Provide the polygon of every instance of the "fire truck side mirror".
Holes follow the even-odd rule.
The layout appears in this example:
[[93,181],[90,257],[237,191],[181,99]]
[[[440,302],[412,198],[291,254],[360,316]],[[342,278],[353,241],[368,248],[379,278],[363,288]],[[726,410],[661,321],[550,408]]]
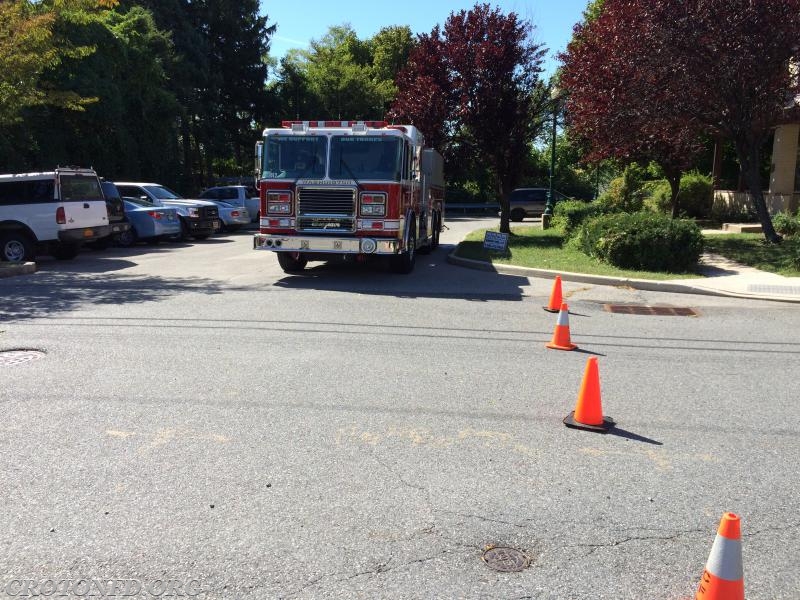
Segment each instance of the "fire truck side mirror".
[[255,146],[255,167],[254,172],[257,179],[261,171],[262,158],[263,148],[263,141],[258,141]]

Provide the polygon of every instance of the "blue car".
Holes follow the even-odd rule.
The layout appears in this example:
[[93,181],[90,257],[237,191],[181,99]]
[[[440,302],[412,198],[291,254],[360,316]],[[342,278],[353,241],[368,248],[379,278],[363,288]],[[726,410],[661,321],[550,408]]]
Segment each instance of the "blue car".
[[141,240],[151,244],[157,244],[164,239],[179,235],[181,231],[181,225],[176,208],[157,206],[144,199],[131,197],[124,197],[125,214],[131,225],[130,229],[126,232],[121,233],[116,236],[116,243],[123,247],[129,247]]

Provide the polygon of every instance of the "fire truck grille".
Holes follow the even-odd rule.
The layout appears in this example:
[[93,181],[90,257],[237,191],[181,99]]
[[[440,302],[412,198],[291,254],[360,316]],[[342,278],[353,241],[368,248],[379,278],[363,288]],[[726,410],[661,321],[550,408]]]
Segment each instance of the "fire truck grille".
[[297,192],[298,196],[298,218],[297,229],[307,231],[318,231],[331,233],[355,230],[356,188],[306,188],[300,187]]

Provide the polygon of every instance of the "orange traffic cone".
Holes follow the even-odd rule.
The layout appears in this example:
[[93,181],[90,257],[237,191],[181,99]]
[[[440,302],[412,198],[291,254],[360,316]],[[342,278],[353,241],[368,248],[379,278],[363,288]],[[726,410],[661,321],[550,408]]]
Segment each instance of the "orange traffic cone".
[[545,311],[553,313],[559,312],[562,301],[562,288],[560,275],[557,275],[554,282],[549,301],[548,306],[542,307]]
[[730,513],[725,513],[722,518],[696,595],[694,600],[745,600],[741,548],[740,518],[736,514]]
[[568,427],[606,433],[614,424],[613,419],[603,416],[602,411],[598,365],[596,357],[589,357],[586,366],[575,409],[563,421]]
[[578,346],[571,343],[570,337],[568,317],[569,311],[567,303],[562,303],[559,313],[557,322],[551,342],[545,345],[547,348],[563,350],[575,350]]

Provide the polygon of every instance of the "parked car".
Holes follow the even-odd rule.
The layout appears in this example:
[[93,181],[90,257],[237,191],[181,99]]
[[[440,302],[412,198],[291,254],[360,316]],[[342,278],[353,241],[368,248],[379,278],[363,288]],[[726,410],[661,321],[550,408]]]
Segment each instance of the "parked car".
[[244,226],[249,225],[251,221],[249,211],[243,206],[236,205],[220,200],[205,200],[217,204],[219,211],[219,219],[220,225],[216,232],[233,232],[239,230]]
[[50,254],[58,259],[66,260],[74,258],[83,244],[109,236],[111,232],[106,204],[97,174],[91,169],[69,168],[57,168],[52,171],[31,173],[0,175],[0,259],[9,262],[22,262],[34,259],[37,254]]
[[125,213],[130,221],[131,227],[126,231],[115,236],[117,244],[124,247],[129,247],[141,240],[154,245],[165,239],[178,235],[181,231],[181,224],[176,207],[159,207],[142,198],[126,197],[123,200]]
[[216,204],[201,200],[189,200],[182,197],[171,190],[159,184],[153,183],[129,182],[115,182],[123,197],[134,197],[144,199],[157,206],[166,206],[176,208],[181,224],[179,239],[185,240],[191,237],[200,240],[208,238],[219,226],[219,210]]
[[119,235],[126,234],[130,229],[130,224],[126,216],[124,204],[119,192],[113,182],[100,179],[101,187],[105,199],[109,224],[111,228],[111,234],[105,237],[87,244],[89,246],[96,249],[104,249],[109,247],[116,239]]
[[510,206],[510,220],[517,222],[521,222],[526,217],[540,217],[545,210],[548,190],[545,188],[518,188],[513,190],[509,198]]
[[218,186],[206,189],[199,196],[200,199],[209,200],[221,200],[239,206],[247,208],[252,221],[258,222],[260,215],[260,203],[259,192],[255,187],[240,185],[231,185],[227,186]]

